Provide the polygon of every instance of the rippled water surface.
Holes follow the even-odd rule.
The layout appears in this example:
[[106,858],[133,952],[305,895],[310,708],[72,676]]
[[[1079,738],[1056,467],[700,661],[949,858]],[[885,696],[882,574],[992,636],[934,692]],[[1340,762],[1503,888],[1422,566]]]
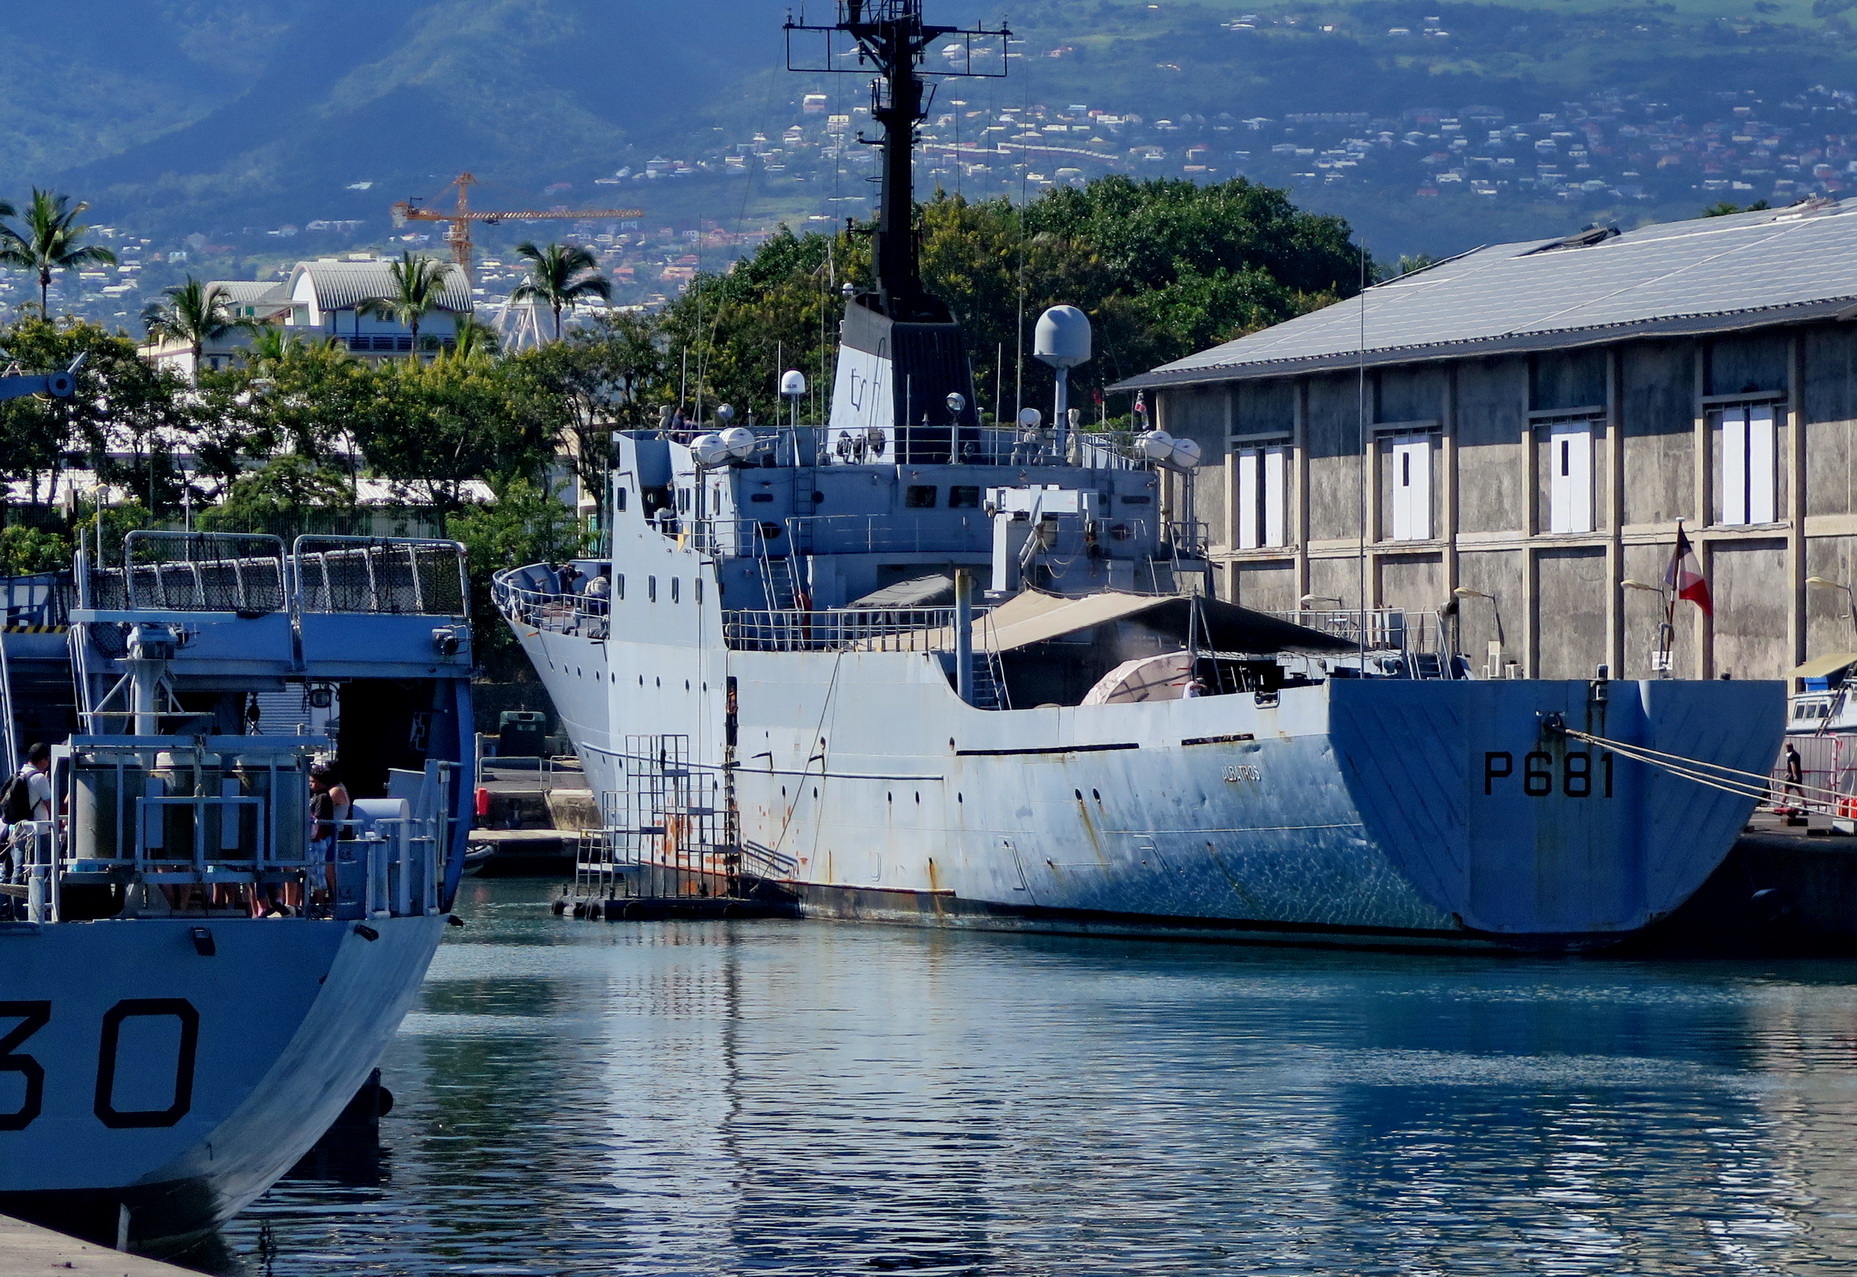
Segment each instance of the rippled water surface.
[[1704,1274],[1857,1272],[1857,966],[1835,962],[1658,962],[1409,956],[966,934],[823,923],[596,924],[554,919],[539,884],[475,885],[459,906],[471,926],[453,933],[384,1068],[398,1105],[383,1125],[384,1157],[282,1184],[227,1232],[233,1265],[247,1273],[695,1274],[784,1273]]

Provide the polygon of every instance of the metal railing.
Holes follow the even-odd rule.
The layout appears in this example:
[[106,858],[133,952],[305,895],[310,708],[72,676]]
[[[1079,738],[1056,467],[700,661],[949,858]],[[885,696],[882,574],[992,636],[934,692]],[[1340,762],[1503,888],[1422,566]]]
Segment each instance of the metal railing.
[[525,624],[537,630],[605,640],[609,630],[609,599],[588,598],[585,594],[551,592],[517,584],[512,573],[502,573],[492,579],[492,599],[499,612],[513,623]]
[[985,553],[991,548],[992,520],[979,508],[932,516],[934,512],[918,512],[932,517],[901,520],[894,514],[799,516],[784,520],[789,553],[939,553]]
[[139,529],[125,535],[122,567],[94,566],[88,573],[88,599],[90,607],[111,610],[152,610],[260,615],[284,608],[287,598],[285,556],[282,539],[262,534],[198,533]]
[[122,566],[93,565],[85,574],[84,606],[107,611],[228,612],[251,617],[277,612],[405,614],[463,619],[469,615],[465,551],[458,542],[418,538],[378,538],[354,536],[300,536],[289,554],[280,538],[263,534],[196,533],[138,530],[126,534]]
[[[279,854],[264,833],[272,808],[256,796],[200,797],[137,797],[126,855],[100,855],[94,846],[81,852],[70,847],[64,819],[27,822],[14,826],[6,846],[13,895],[22,902],[26,921],[44,923],[100,917],[242,915],[275,903],[279,890],[296,898],[295,909],[338,920],[431,915],[441,912],[448,817],[370,818],[358,816],[335,822],[353,836],[337,841],[333,862],[326,859],[319,843],[307,842],[294,854]],[[226,831],[228,813],[235,828],[256,843],[230,852],[213,847],[214,834]],[[100,890],[117,896],[107,908],[80,901],[71,892]],[[169,847],[166,835],[177,828],[191,833],[184,847]]]
[[69,579],[60,574],[45,573],[0,579],[0,607],[4,607],[4,624],[8,629],[25,628],[56,628],[66,624],[68,613]]
[[469,589],[464,549],[458,542],[404,538],[382,539],[360,537],[302,536],[294,544],[291,557],[295,572],[297,606],[303,612],[431,615],[463,618],[468,612]]
[[[955,650],[954,608],[912,608],[827,611],[736,610],[724,612],[724,639],[729,649],[746,651],[802,651],[945,652]],[[972,614],[977,621],[985,615],[985,609],[975,608]]]

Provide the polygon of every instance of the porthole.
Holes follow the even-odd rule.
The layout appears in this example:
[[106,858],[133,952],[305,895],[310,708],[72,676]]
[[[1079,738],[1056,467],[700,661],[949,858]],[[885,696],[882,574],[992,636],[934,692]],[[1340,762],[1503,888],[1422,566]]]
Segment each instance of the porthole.
[[1073,791],[1075,799],[1080,802],[1082,801],[1082,794],[1080,788]]
[[1099,803],[1101,802],[1101,796],[1099,790],[1092,788],[1092,798]]
[[816,787],[814,787],[812,793],[813,796],[816,800],[819,796],[819,789]]
[[684,680],[684,684],[686,692],[691,691],[691,683],[688,679]]
[[915,793],[914,798],[916,805],[920,805],[921,799],[919,791]]

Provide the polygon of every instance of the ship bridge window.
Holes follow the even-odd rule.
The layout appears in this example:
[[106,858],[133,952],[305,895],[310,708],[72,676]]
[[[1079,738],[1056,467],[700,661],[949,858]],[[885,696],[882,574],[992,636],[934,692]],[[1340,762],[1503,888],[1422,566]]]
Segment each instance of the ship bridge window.
[[622,602],[625,598],[625,578],[624,574],[615,574],[613,578],[613,588],[615,597]]
[[911,485],[906,488],[905,499],[905,507],[912,509],[927,509],[936,507],[938,491],[934,485]]
[[952,509],[978,509],[981,504],[981,488],[976,485],[960,485],[949,488],[948,507]]
[[627,508],[627,500],[628,490],[623,486],[615,486],[614,491],[614,507],[617,512],[625,512]]
[[670,601],[674,604],[680,602],[680,578],[672,577],[670,583]]
[[657,600],[657,579],[654,575],[648,577],[648,601],[655,603]]
[[679,488],[676,493],[676,503],[679,511],[687,513],[691,507],[690,490]]

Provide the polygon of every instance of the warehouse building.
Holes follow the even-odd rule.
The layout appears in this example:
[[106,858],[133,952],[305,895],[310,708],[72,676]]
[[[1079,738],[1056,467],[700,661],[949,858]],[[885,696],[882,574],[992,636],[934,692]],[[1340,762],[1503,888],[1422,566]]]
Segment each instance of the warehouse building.
[[1480,249],[1375,287],[1352,299],[1157,369],[1117,388],[1145,392],[1161,429],[1197,440],[1208,458],[1195,483],[1195,517],[1207,525],[1220,595],[1265,610],[1381,607],[1448,616],[1441,628],[1474,665],[1542,677],[1589,677],[1597,664],[1644,677],[1657,659],[1662,583],[1681,521],[1713,589],[1714,615],[1679,602],[1671,661],[1678,676],[1780,677],[1807,657],[1855,648],[1850,587],[1857,584],[1857,199]]

